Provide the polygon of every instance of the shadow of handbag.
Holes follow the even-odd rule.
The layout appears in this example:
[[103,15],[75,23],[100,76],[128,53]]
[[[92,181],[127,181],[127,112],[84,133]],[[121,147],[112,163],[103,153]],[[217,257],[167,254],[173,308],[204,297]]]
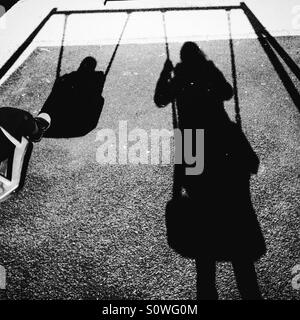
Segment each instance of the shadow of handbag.
[[190,199],[190,198],[183,196],[179,196],[172,199],[167,203],[166,207],[166,211],[165,218],[166,222],[167,238],[168,244],[174,251],[180,255],[185,258],[195,258],[197,255],[197,245],[198,241],[199,227],[197,219],[197,215]]
[[229,172],[238,170],[249,174],[257,174],[259,166],[260,161],[257,155],[253,149],[245,134],[239,126],[235,123],[231,121],[228,139],[229,143],[229,150],[227,160],[227,169]]

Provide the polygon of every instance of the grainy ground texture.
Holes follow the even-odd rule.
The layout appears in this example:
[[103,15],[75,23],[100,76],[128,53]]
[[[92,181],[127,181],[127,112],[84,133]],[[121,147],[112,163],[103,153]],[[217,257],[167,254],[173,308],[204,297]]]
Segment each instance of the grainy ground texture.
[[[153,102],[154,88],[166,57],[164,43],[149,44],[124,44],[119,47],[106,81],[103,94],[105,102],[97,127],[83,137],[64,139],[46,138],[34,146],[25,186],[20,193],[0,205],[0,262],[7,270],[7,298],[12,299],[192,299],[196,298],[194,261],[184,259],[172,252],[166,243],[164,213],[166,203],[171,197],[173,178],[173,165],[100,165],[96,160],[96,153],[100,143],[95,137],[100,129],[108,128],[118,130],[119,120],[128,120],[128,129],[141,128],[149,131],[153,128],[172,130],[172,117],[171,108],[157,109]],[[237,73],[237,82],[243,129],[261,161],[259,172],[251,181],[252,200],[267,243],[267,253],[256,265],[260,286],[265,299],[300,299],[299,291],[294,290],[291,283],[293,267],[300,263],[300,202],[299,198],[300,120],[299,111],[291,99],[274,68],[257,40],[234,40],[234,45]],[[60,47],[38,47],[0,88],[0,105],[20,108],[35,114],[41,109],[53,86]],[[93,56],[98,62],[97,70],[105,70],[115,47],[111,45],[97,46],[65,46],[61,74],[76,70],[84,57]],[[227,40],[197,42],[222,71],[228,80],[232,82],[229,44]],[[219,263],[217,281],[221,299],[240,299],[230,263]],[[281,37],[277,39],[295,61],[299,63],[300,37]],[[176,64],[182,43],[170,43],[171,60]],[[226,102],[226,111],[234,118],[234,101]],[[289,74],[299,91],[295,77]],[[82,113],[89,112],[83,104]]]

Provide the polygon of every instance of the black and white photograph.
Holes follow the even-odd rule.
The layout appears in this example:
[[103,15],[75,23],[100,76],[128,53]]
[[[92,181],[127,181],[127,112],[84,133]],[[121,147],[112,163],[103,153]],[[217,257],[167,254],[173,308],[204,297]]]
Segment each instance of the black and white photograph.
[[92,301],[95,313],[92,319],[176,316],[201,317],[201,308],[210,305],[211,313],[223,301],[249,300],[262,306],[269,301],[300,301],[300,2],[296,0],[115,0],[0,0],[0,306],[19,301],[69,301],[73,304]]

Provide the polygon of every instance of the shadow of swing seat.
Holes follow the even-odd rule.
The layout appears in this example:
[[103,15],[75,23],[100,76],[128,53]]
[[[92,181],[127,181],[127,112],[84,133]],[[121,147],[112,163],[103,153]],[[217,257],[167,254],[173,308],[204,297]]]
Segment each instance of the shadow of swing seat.
[[50,114],[51,120],[51,125],[43,137],[48,138],[72,138],[84,136],[96,128],[103,109],[105,100],[102,95],[106,79],[115,57],[125,30],[129,20],[130,14],[128,14],[112,55],[107,67],[105,71],[96,71],[97,62],[95,58],[91,56],[85,57],[81,62],[77,70],[67,74],[60,76],[64,49],[64,42],[68,16],[65,16],[64,27],[56,74],[56,80],[52,90],[40,112]]

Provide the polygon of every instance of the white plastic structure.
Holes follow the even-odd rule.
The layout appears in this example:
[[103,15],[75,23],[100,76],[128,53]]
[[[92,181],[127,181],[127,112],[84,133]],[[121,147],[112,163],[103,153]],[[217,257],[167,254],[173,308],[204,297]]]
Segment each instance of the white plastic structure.
[[20,142],[16,139],[1,126],[0,129],[6,137],[15,147],[13,152],[13,156],[8,158],[8,162],[12,162],[7,164],[8,169],[6,169],[11,171],[8,176],[5,177],[4,175],[0,174],[0,202],[6,200],[13,192],[17,190],[20,185],[22,177],[22,173],[24,169],[24,161],[27,152],[32,145],[27,138],[23,137]]
[[6,288],[6,270],[4,266],[0,265],[0,288],[1,290],[5,290]]

